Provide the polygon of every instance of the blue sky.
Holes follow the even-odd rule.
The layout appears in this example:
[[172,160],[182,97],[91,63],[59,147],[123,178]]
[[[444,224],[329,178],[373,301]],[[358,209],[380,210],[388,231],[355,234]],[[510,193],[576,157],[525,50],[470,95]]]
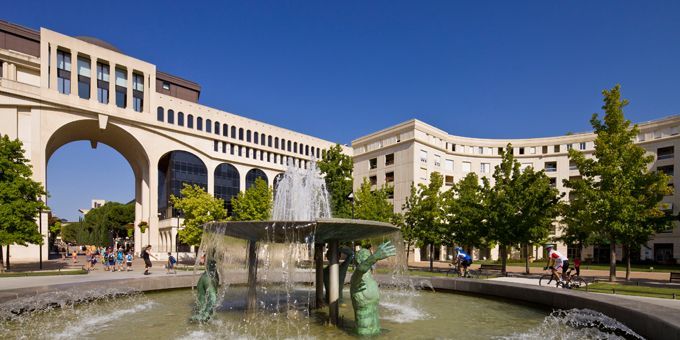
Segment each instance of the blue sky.
[[[678,101],[680,86],[680,1],[431,1],[426,2],[376,1],[321,2],[317,1],[171,2],[117,1],[114,6],[89,3],[51,2],[14,2],[3,11],[2,19],[35,28],[46,27],[66,34],[94,36],[112,43],[125,53],[158,65],[158,69],[198,82],[203,88],[200,102],[224,110],[342,143],[350,143],[354,138],[415,117],[454,134],[473,137],[539,137],[589,130],[588,118],[601,107],[601,90],[619,82],[631,103],[626,112],[629,119],[638,122],[680,113]],[[87,143],[73,143],[62,148],[49,160],[48,188],[52,195],[50,204],[58,215],[71,218],[94,197],[124,201],[133,196],[132,172],[120,155],[105,147],[92,151]]]

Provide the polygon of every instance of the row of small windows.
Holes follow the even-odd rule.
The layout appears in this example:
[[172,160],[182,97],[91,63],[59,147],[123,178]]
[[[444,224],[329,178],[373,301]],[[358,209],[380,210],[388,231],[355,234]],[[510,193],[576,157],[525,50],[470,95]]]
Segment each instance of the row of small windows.
[[213,151],[240,157],[244,157],[271,163],[285,165],[292,165],[299,168],[307,169],[309,161],[284,155],[261,150],[228,143],[223,141],[214,140],[214,146]]
[[[322,150],[318,147],[313,147],[281,138],[275,137],[262,133],[254,132],[240,128],[216,121],[212,123],[211,119],[206,119],[204,124],[203,118],[197,116],[195,119],[196,124],[195,127],[198,130],[216,134],[247,142],[295,153],[306,156],[311,156],[320,159]],[[167,110],[167,118],[164,108],[159,106],[157,109],[157,120],[161,122],[166,122],[170,124],[175,124],[175,111],[171,109]],[[194,128],[194,116],[190,114],[186,115],[186,122],[184,112],[177,112],[177,126],[184,126],[192,129]]]
[[[71,88],[72,56],[70,52],[59,49],[57,51],[57,88],[60,93],[65,94],[71,94]],[[78,55],[77,60],[77,85],[78,95],[80,98],[89,100],[91,97],[92,66],[91,61],[88,57]],[[97,102],[104,104],[109,104],[110,74],[110,65],[102,61],[96,61],[96,80]],[[128,84],[128,73],[126,69],[121,67],[115,67],[115,105],[121,108],[126,108],[128,104],[127,92]],[[144,75],[133,71],[132,76],[132,109],[140,113],[143,109],[144,87]]]

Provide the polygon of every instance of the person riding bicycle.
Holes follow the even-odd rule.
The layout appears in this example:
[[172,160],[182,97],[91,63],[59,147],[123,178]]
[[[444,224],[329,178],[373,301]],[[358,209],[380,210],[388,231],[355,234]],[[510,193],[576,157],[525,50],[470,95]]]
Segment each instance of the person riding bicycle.
[[569,268],[568,258],[555,249],[553,245],[547,245],[546,249],[548,253],[548,263],[545,269],[550,268],[552,272],[560,281],[564,282],[564,278]]
[[469,254],[468,254],[460,247],[456,247],[455,249],[457,253],[454,262],[460,275],[464,277],[468,276],[468,267],[472,264],[472,259]]

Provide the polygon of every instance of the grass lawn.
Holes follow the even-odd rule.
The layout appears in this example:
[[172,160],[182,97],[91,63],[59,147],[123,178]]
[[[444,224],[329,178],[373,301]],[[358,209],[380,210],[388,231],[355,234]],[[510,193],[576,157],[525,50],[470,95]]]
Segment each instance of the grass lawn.
[[628,285],[615,283],[593,283],[588,285],[588,291],[592,292],[614,294],[641,296],[672,299],[675,293],[676,298],[680,298],[680,288],[662,288],[643,286]]
[[81,275],[89,273],[85,270],[79,269],[81,270],[75,270],[53,271],[31,272],[10,272],[0,273],[0,278],[9,277],[18,277],[41,276],[50,276],[73,275]]

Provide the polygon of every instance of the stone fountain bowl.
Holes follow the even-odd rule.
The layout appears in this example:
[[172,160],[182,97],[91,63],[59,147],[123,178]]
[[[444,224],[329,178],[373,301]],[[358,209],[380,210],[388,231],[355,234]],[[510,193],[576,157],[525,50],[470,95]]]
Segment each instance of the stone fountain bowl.
[[277,243],[294,242],[303,242],[324,243],[330,241],[348,242],[368,239],[378,237],[399,231],[399,228],[391,224],[382,222],[353,219],[329,218],[310,221],[241,221],[211,222],[203,225],[204,230],[208,232],[221,233],[228,236],[251,241],[264,241]]

